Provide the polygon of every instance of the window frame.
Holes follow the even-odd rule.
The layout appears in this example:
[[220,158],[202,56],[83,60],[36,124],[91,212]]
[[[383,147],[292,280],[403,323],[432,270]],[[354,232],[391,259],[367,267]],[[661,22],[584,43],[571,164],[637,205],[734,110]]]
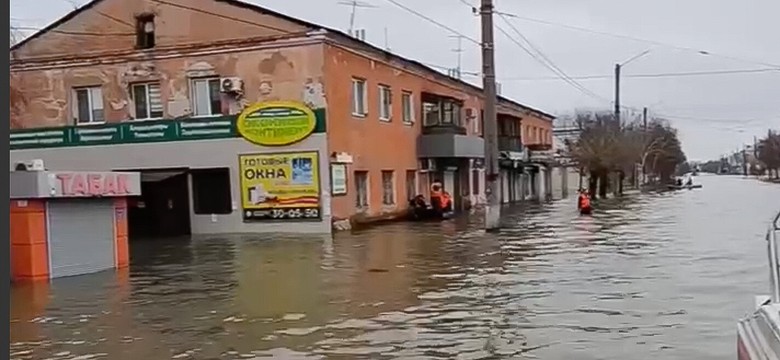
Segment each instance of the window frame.
[[[368,92],[367,88],[368,82],[365,78],[353,77],[352,80],[352,89],[351,112],[353,117],[365,118],[368,114]],[[357,94],[358,85],[362,83],[362,94]],[[357,100],[360,99],[361,104],[360,108],[359,108]]]
[[389,85],[379,84],[378,89],[379,97],[378,95],[379,103],[379,120],[385,122],[392,122],[393,114],[392,89]]
[[[414,94],[412,91],[408,91],[404,90],[401,95],[402,99],[401,109],[402,113],[402,123],[409,125],[413,125],[416,121],[415,117],[414,100]],[[407,111],[407,106],[408,108],[408,114]]]
[[222,115],[221,98],[220,99],[220,107],[215,114],[213,110],[210,96],[211,96],[210,92],[208,93],[209,99],[208,103],[209,105],[209,115],[197,115],[197,88],[196,83],[205,81],[207,87],[210,91],[210,81],[217,81],[217,89],[219,89],[220,81],[220,76],[209,76],[205,77],[195,77],[189,79],[190,89],[190,97],[192,117],[197,118],[209,117],[213,117]]
[[[395,170],[381,170],[381,174],[382,200],[382,205],[386,207],[389,206],[397,206]],[[390,184],[390,191],[389,202],[386,193],[385,180],[386,180],[385,176],[389,174]]]
[[[155,14],[146,13],[136,16],[136,41],[135,48],[141,50],[146,50],[154,48],[156,45],[156,31]],[[148,22],[152,24],[152,31],[147,33],[145,26]]]
[[[81,86],[72,88],[73,103],[72,106],[72,115],[74,119],[74,125],[79,126],[84,126],[104,124],[106,123],[105,108],[105,104],[102,92],[102,86],[96,85],[98,86]],[[89,122],[79,122],[79,103],[78,92],[86,90],[87,96],[87,105],[89,109]],[[95,108],[93,108],[94,100],[93,101],[94,96],[93,91],[98,89],[100,97],[101,109],[103,113],[103,119],[100,121],[93,121]]]
[[[407,200],[411,200],[418,195],[419,179],[419,175],[417,169],[408,169],[405,173],[405,179],[407,196]],[[410,174],[414,175],[412,179],[412,186],[410,186]]]
[[[162,89],[160,81],[152,81],[148,82],[141,82],[130,84],[133,103],[133,107],[135,118],[132,120],[137,121],[147,121],[158,120],[163,119],[165,115],[163,103],[162,98]],[[144,86],[145,90],[146,112],[147,112],[146,117],[139,117],[137,111],[137,106],[135,94],[135,88],[138,86]],[[152,117],[151,102],[151,98],[150,85],[156,85],[160,91],[160,105],[161,109],[159,117]]]
[[[193,214],[198,215],[229,215],[233,213],[233,202],[231,186],[231,173],[230,168],[225,167],[221,168],[190,169],[189,173],[192,189],[191,193],[192,209]],[[202,211],[200,207],[203,205],[199,190],[200,186],[205,186],[209,189],[209,193],[215,194],[219,190],[213,188],[212,184],[207,181],[205,185],[198,185],[201,180],[197,179],[197,174],[206,174],[210,175],[215,174],[223,174],[228,178],[225,179],[224,189],[226,197],[224,199],[224,209],[216,211]]]
[[[355,170],[353,173],[354,179],[354,183],[356,188],[355,195],[355,207],[358,211],[362,212],[367,211],[370,207],[370,176],[368,171],[362,170]],[[364,202],[361,199],[361,184],[365,184],[365,189],[363,198]],[[361,175],[365,176],[364,177],[364,181],[360,181]]]

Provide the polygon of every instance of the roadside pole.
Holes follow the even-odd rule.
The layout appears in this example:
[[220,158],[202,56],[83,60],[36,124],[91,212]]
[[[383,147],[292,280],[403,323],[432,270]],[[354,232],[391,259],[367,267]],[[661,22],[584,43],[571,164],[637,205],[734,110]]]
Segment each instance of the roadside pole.
[[499,155],[497,133],[497,115],[496,104],[497,100],[495,72],[494,45],[493,18],[493,0],[481,0],[480,14],[482,30],[482,53],[483,75],[484,105],[484,144],[486,191],[487,204],[485,214],[485,231],[499,230],[500,210],[498,180],[498,159]]
[[615,119],[622,128],[620,104],[620,87],[621,65],[616,63],[615,68],[615,97],[614,102],[615,110],[614,108],[615,115]]

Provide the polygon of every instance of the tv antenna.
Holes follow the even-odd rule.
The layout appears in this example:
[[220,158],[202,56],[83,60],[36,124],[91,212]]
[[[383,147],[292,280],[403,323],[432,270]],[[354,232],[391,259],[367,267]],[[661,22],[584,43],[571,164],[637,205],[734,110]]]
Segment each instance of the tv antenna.
[[357,8],[374,8],[378,7],[369,3],[357,0],[344,0],[337,3],[341,5],[346,5],[351,7],[351,11],[350,18],[348,34],[354,37],[354,25]]
[[458,44],[456,49],[450,50],[457,54],[457,66],[455,69],[455,74],[458,79],[462,78],[461,77],[462,65],[462,54],[464,51],[462,45],[462,41],[464,37],[463,35],[450,35],[449,38],[456,38]]

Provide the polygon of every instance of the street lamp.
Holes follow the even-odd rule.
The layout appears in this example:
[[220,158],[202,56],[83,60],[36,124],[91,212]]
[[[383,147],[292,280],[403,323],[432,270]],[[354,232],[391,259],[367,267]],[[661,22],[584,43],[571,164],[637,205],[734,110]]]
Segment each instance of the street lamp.
[[652,49],[648,49],[630,58],[622,63],[615,64],[615,116],[618,122],[620,122],[621,115],[620,106],[620,78],[621,68],[629,63],[634,61],[650,53]]

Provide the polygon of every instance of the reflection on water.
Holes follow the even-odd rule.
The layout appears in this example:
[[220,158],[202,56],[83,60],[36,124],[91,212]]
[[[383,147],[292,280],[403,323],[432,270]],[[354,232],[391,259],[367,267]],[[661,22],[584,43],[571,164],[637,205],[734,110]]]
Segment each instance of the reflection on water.
[[594,217],[579,217],[571,200],[506,209],[503,231],[488,235],[478,229],[478,218],[433,224],[395,224],[333,239],[307,237],[227,236],[133,243],[131,270],[58,280],[46,285],[13,287],[11,294],[11,357],[19,359],[218,359],[431,358],[650,359],[734,359],[735,321],[751,310],[752,295],[767,291],[763,237],[764,223],[780,202],[780,187],[736,177],[700,177],[704,189],[660,194],[632,195],[599,203]]

